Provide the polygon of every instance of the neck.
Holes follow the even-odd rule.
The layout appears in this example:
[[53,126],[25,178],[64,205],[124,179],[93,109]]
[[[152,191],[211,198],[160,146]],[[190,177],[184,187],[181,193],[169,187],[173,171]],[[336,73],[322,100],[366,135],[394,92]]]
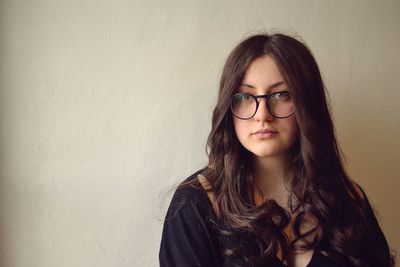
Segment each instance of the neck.
[[254,169],[254,177],[256,185],[261,191],[265,198],[274,199],[278,202],[280,202],[287,198],[290,191],[290,185],[291,171],[287,167],[287,159],[288,161],[286,154],[281,156],[265,158],[255,158],[253,165]]
[[253,166],[254,168],[254,175],[256,180],[258,184],[271,185],[271,186],[276,185],[286,184],[288,181],[289,170],[287,168],[287,158],[286,154],[281,156],[272,157],[264,158],[258,158],[260,157],[255,158]]

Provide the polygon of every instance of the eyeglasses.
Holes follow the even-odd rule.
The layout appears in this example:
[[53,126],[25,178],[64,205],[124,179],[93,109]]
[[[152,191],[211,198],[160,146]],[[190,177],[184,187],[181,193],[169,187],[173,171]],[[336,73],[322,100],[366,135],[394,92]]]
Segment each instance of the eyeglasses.
[[235,94],[232,98],[230,107],[232,112],[234,116],[240,119],[245,120],[251,119],[256,113],[258,109],[259,105],[259,98],[266,98],[267,102],[267,108],[269,112],[273,117],[282,119],[290,117],[294,113],[295,109],[294,102],[290,95],[289,91],[280,91],[271,94],[265,95],[260,95],[254,96],[250,94],[245,93],[241,93]]

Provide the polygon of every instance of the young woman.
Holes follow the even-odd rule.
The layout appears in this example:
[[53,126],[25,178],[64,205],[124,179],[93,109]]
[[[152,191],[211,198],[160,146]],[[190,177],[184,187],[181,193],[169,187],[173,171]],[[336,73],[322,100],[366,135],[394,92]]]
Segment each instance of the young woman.
[[211,132],[208,139],[209,157],[208,166],[192,175],[181,184],[175,193],[169,208],[164,225],[159,257],[161,267],[220,266],[377,266],[394,266],[387,243],[365,194],[346,173],[343,167],[326,98],[324,86],[318,67],[311,53],[303,43],[292,37],[281,34],[254,35],[240,43],[228,57],[221,77],[218,101],[213,113]]

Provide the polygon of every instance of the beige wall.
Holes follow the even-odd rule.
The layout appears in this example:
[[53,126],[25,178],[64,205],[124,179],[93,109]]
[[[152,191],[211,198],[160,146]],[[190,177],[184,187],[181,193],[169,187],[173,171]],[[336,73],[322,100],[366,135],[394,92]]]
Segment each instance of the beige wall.
[[206,162],[204,147],[210,124],[211,107],[215,101],[218,79],[225,56],[244,35],[265,29],[278,28],[297,33],[307,41],[317,58],[331,96],[339,140],[348,158],[349,172],[365,189],[377,210],[382,226],[393,249],[400,250],[399,184],[400,88],[399,77],[400,1],[210,1],[141,1],[1,0],[0,5],[0,131],[0,198],[2,266],[158,266],[157,256],[162,224],[161,220],[170,196],[166,192],[170,186],[199,168]]

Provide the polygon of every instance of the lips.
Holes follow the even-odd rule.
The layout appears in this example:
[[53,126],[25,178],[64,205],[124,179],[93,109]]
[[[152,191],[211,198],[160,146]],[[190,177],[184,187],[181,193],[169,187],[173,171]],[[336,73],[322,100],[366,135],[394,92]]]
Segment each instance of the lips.
[[270,129],[261,129],[257,131],[252,134],[263,134],[274,133],[278,133],[278,131]]
[[278,131],[270,129],[260,129],[252,134],[255,138],[264,140],[265,139],[273,138],[277,136],[278,132]]

